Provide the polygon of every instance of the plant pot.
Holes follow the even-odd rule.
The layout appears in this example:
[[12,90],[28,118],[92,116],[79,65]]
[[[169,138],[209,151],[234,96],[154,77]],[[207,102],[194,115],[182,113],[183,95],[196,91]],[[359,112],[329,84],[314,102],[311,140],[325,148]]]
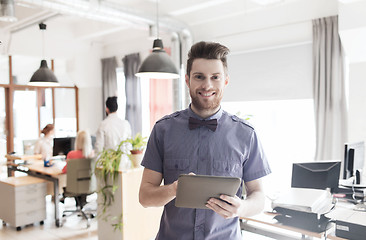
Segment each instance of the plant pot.
[[131,150],[130,153],[131,151],[130,159],[134,168],[139,167],[143,157],[143,150]]

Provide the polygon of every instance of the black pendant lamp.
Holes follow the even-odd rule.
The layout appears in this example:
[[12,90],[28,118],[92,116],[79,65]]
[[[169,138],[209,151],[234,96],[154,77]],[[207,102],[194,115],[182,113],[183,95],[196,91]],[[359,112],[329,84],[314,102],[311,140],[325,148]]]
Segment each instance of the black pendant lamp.
[[[33,74],[29,82],[28,81],[28,85],[37,86],[50,86],[48,87],[54,86],[58,86],[60,85],[53,71],[48,68],[47,61],[45,60],[41,60],[41,64],[39,69]],[[46,24],[40,22],[39,26],[40,30],[46,30]],[[44,44],[42,44],[43,49],[44,48]]]
[[150,78],[161,79],[174,79],[180,77],[179,72],[177,68],[171,60],[169,55],[165,52],[162,41],[159,37],[159,17],[158,4],[159,0],[157,0],[157,39],[154,40],[152,53],[144,60],[140,67],[138,71],[135,75],[138,77]]

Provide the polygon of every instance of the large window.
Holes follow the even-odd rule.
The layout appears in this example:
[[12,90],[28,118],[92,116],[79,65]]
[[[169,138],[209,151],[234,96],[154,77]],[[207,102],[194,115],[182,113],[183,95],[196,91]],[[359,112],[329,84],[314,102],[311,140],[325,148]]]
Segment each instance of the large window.
[[[46,89],[39,89],[40,113],[40,127],[42,128],[48,124],[53,122],[53,102],[52,89],[48,88]],[[65,102],[60,99],[61,100],[56,102]],[[57,91],[57,90],[58,89],[54,90]]]
[[[61,76],[56,75],[61,83],[62,87],[45,88],[41,87],[28,86],[27,83],[33,74],[39,67],[40,60],[38,58],[19,56],[12,57],[0,55],[0,121],[1,126],[0,131],[0,153],[2,157],[8,152],[16,151],[19,154],[24,154],[28,144],[39,138],[41,129],[51,122],[55,124],[55,137],[71,136],[75,136],[78,129],[78,115],[77,111],[78,95],[78,89],[73,86],[63,85],[64,81],[60,81],[67,78],[67,74],[61,74],[65,71],[64,64],[59,64],[60,68],[59,72]],[[52,64],[48,63],[51,69]],[[1,156],[0,160],[4,160]]]
[[39,137],[38,126],[38,119],[37,96],[37,92],[34,90],[14,90],[13,113],[13,121],[14,141],[13,139],[14,147],[14,151],[19,154],[23,154],[23,140],[27,140],[36,139]]
[[118,116],[122,119],[125,119],[126,115],[126,86],[125,88],[126,81],[124,73],[123,68],[118,68],[116,69],[117,79],[118,97],[118,104],[119,108],[117,112]]
[[292,166],[292,162],[310,161],[314,160],[315,148],[315,132],[313,103],[313,99],[302,99],[298,100],[255,101],[245,102],[222,102],[223,109],[233,114],[238,115],[243,118],[248,118],[249,123],[253,125],[258,134],[269,162],[272,170],[272,174],[265,178],[266,192],[279,191],[290,186],[291,180]]
[[53,91],[55,91],[55,130],[56,128],[55,135],[57,137],[61,137],[76,136],[77,130],[76,106],[75,99],[76,101],[75,91],[74,89],[64,88],[57,88]]

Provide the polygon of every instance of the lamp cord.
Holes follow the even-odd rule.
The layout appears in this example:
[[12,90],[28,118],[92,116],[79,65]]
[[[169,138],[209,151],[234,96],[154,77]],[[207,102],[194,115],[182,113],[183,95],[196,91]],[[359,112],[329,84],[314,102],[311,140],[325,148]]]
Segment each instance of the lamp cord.
[[157,39],[159,39],[159,0],[156,0],[157,15]]
[[45,41],[44,38],[45,40],[45,35],[44,30],[40,30],[42,31],[42,59],[45,59],[44,53],[45,51],[45,44],[44,46]]

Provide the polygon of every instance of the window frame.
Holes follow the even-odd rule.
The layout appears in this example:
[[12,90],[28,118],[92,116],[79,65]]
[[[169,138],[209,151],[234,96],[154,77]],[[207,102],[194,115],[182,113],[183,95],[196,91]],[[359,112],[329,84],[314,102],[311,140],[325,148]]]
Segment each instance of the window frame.
[[[12,70],[12,56],[10,55],[8,56],[9,72],[9,84],[0,84],[0,88],[4,88],[5,96],[5,127],[7,146],[7,152],[14,152],[14,115],[13,111],[14,99],[14,92],[17,90],[35,90],[37,94],[37,100],[38,122],[38,131],[40,136],[41,128],[40,120],[41,98],[41,90],[47,88],[52,89],[52,105],[53,123],[55,123],[56,114],[55,107],[55,88],[63,88],[74,89],[75,91],[76,129],[78,132],[79,128],[79,120],[78,97],[78,90],[77,86],[66,86],[44,87],[32,86],[24,85],[20,85],[14,84]],[[55,60],[51,59],[51,70],[54,71],[54,61]]]

